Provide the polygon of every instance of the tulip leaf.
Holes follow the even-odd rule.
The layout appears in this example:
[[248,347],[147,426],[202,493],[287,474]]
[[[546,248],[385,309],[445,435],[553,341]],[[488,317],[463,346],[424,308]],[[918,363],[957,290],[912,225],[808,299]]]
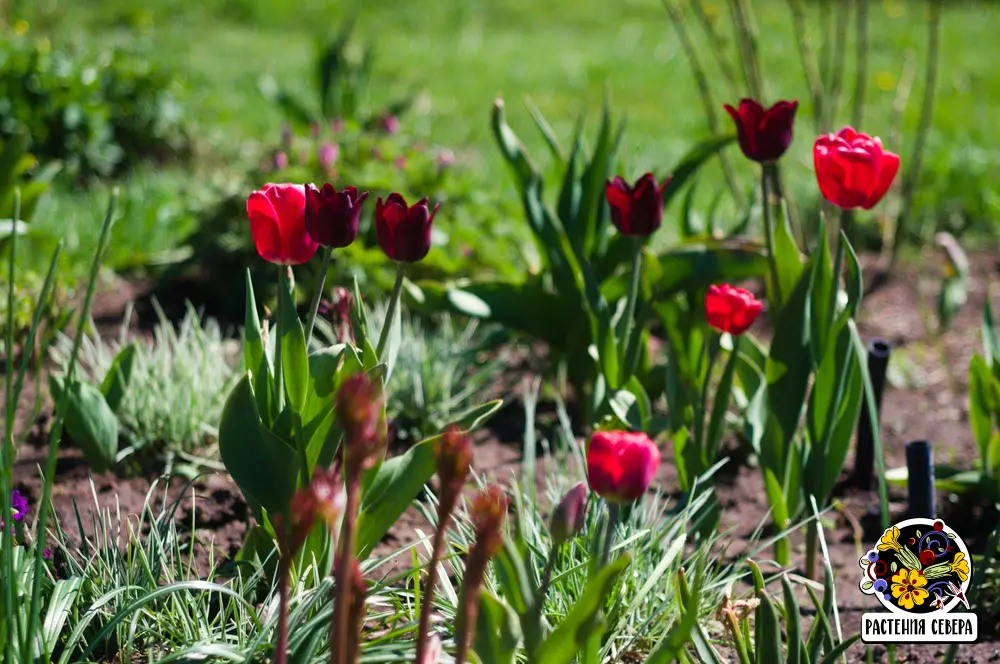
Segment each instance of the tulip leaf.
[[558,162],[564,162],[565,158],[561,147],[553,129],[542,113],[529,98],[525,98],[524,102],[525,106],[543,137],[553,156]]
[[660,254],[658,258],[663,267],[663,278],[655,294],[659,300],[679,292],[693,291],[718,282],[736,282],[765,275],[768,268],[766,254],[759,244],[731,238],[723,241],[712,240],[685,244]]
[[780,301],[772,294],[772,307],[777,314],[792,297],[792,293],[800,279],[804,269],[799,249],[792,236],[790,228],[786,203],[783,199],[777,209],[778,213],[774,221],[773,236],[773,246],[778,282],[777,286],[781,295]]
[[497,99],[494,104],[491,119],[491,124],[495,138],[516,179],[519,188],[523,194],[531,180],[536,179],[540,177],[534,165],[528,156],[523,144],[507,123],[505,107],[503,99]]
[[353,292],[352,305],[350,309],[350,314],[352,330],[355,344],[363,346],[369,335],[368,320],[367,311],[361,294],[357,276],[355,276],[353,284]]
[[671,171],[670,179],[663,191],[663,201],[665,207],[687,182],[691,178],[695,175],[702,166],[725,147],[735,140],[736,134],[730,134],[710,138],[694,146]]
[[308,356],[304,332],[296,311],[290,288],[289,280],[282,280],[283,287],[279,287],[279,296],[282,300],[280,309],[282,318],[280,327],[282,359],[282,372],[288,399],[295,413],[301,413],[308,395],[309,367]]
[[837,313],[834,306],[839,285],[834,281],[825,218],[821,218],[817,232],[819,244],[815,251],[816,257],[813,286],[810,295],[811,305],[811,334],[810,339],[811,351],[814,367],[819,365],[826,354],[834,317]]
[[583,117],[581,114],[576,127],[571,154],[567,163],[558,202],[558,215],[570,239],[578,249],[582,251],[581,217],[580,213],[582,192],[580,179],[578,175],[580,155],[583,147],[582,140]]
[[309,356],[309,387],[307,399],[301,414],[301,424],[299,446],[305,449],[310,474],[317,465],[327,467],[332,460],[341,432],[335,425],[333,405],[339,383],[341,369],[344,365],[344,346],[321,350]]
[[[709,464],[714,464],[718,454],[718,448],[722,438],[725,416],[730,404],[734,375],[739,359],[739,349],[740,337],[734,337],[734,348],[730,353],[721,378],[715,389],[715,394],[705,438],[705,461]],[[710,380],[711,376],[705,379]]]
[[[64,419],[66,431],[71,435],[76,446],[80,448],[93,472],[98,473],[105,472],[115,464],[118,447],[118,420],[106,401],[104,395],[95,387],[86,381],[74,380],[66,389],[63,377],[52,376],[49,381],[51,393],[56,404],[65,403]],[[63,401],[64,388],[67,392]]]
[[428,281],[422,281],[415,285],[423,295],[423,302],[415,306],[424,311],[445,311],[490,321],[561,348],[565,345],[566,327],[574,317],[572,311],[562,299],[546,290],[540,278],[530,277],[527,281],[519,283],[502,281],[491,281],[461,285],[452,287]]
[[996,400],[995,379],[983,358],[977,354],[972,359],[970,364],[969,389],[969,414],[970,424],[980,457],[984,462],[984,469],[990,469],[988,454],[991,439],[994,430],[993,415],[1000,407]]
[[534,661],[538,664],[570,664],[585,645],[587,640],[594,636],[599,637],[605,632],[607,626],[600,613],[608,597],[614,590],[621,575],[631,563],[631,557],[627,553],[603,568],[590,580],[582,593],[563,620],[548,636],[539,648],[537,657]]
[[488,592],[483,592],[480,599],[475,636],[475,652],[482,664],[513,664],[521,638],[520,621],[518,616],[509,605],[498,599]]
[[272,383],[273,371],[264,343],[262,328],[258,315],[251,276],[248,268],[246,275],[246,293],[244,335],[244,358],[245,370],[251,371],[254,377],[253,390],[264,426],[270,427],[277,415]]
[[[783,645],[784,640],[779,624],[777,612],[772,601],[765,591],[758,591],[755,596],[760,600],[760,604],[755,612],[755,637],[754,642],[757,649],[757,661],[773,664],[785,664]],[[797,634],[790,638],[797,638]]]
[[473,431],[479,428],[503,406],[503,399],[496,399],[477,406],[474,406],[462,412],[452,415],[452,421],[461,428],[468,431]]
[[[786,447],[797,429],[807,391],[812,365],[810,349],[810,296],[813,273],[812,264],[808,269],[803,271],[795,288],[789,295],[785,305],[780,312],[765,369],[770,410],[780,430],[780,450]],[[815,260],[818,254],[814,254],[810,261]]]
[[115,357],[101,385],[101,390],[107,404],[113,412],[117,413],[126,394],[133,370],[137,349],[136,344],[132,343],[122,348]]
[[624,387],[611,396],[609,403],[616,416],[633,431],[646,431],[652,412],[652,405],[649,397],[639,380],[633,375]]
[[580,209],[578,217],[580,223],[575,231],[579,245],[588,257],[593,252],[595,241],[604,230],[601,217],[605,203],[605,185],[608,179],[611,165],[617,145],[617,140],[613,141],[612,132],[609,94],[606,89],[602,105],[601,119],[594,150],[583,173]]
[[248,372],[231,391],[224,405],[219,424],[219,448],[224,464],[241,490],[248,495],[270,513],[284,512],[296,488],[297,464],[297,454],[290,445],[262,426],[252,388],[252,375]]
[[364,493],[357,525],[357,542],[356,551],[359,559],[364,560],[409,506],[434,474],[436,466],[433,450],[437,437],[425,440],[413,446],[404,454],[384,461]]

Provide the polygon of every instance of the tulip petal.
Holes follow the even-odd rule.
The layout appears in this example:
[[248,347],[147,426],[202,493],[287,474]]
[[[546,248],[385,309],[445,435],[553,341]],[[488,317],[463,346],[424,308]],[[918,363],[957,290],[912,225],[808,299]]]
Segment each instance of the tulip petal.
[[882,159],[878,175],[877,185],[869,196],[867,201],[862,207],[867,210],[878,204],[885,195],[892,184],[900,166],[900,160],[898,155],[890,152],[883,152]]

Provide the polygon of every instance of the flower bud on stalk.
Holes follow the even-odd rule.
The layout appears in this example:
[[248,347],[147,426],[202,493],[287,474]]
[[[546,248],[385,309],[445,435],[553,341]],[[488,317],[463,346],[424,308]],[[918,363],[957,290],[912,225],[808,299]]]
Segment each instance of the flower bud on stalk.
[[509,501],[504,491],[497,485],[491,484],[473,498],[470,508],[470,513],[475,534],[475,543],[467,560],[460,604],[460,612],[457,618],[456,635],[458,646],[455,658],[456,664],[464,664],[471,645],[472,631],[475,627],[482,585],[488,564],[503,545],[503,526],[506,519]]
[[588,491],[585,483],[580,482],[569,491],[554,509],[550,521],[550,528],[553,550],[557,549],[564,543],[581,532],[585,524]]
[[336,420],[344,433],[342,445],[345,470],[346,497],[346,509],[342,531],[340,553],[335,559],[334,614],[331,626],[331,664],[348,664],[353,661],[351,654],[351,614],[353,587],[351,576],[355,563],[356,529],[361,474],[372,467],[384,456],[386,445],[386,428],[384,402],[381,385],[363,373],[355,373],[341,384],[335,400]]
[[445,431],[438,440],[434,450],[440,487],[438,499],[437,524],[433,539],[431,556],[418,626],[416,661],[421,662],[426,658],[429,645],[429,630],[434,588],[437,578],[438,566],[444,545],[444,537],[450,518],[467,478],[473,456],[472,442],[468,433],[453,423]]

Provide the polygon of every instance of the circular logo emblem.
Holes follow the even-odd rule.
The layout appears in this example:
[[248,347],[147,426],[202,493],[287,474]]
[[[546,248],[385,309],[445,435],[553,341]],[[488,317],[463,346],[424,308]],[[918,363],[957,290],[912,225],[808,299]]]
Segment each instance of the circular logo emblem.
[[914,518],[900,522],[886,530],[876,544],[859,562],[863,572],[860,584],[862,592],[876,597],[883,606],[893,612],[903,614],[924,614],[950,611],[960,605],[969,608],[966,595],[972,573],[972,561],[964,542],[943,521],[923,518]]

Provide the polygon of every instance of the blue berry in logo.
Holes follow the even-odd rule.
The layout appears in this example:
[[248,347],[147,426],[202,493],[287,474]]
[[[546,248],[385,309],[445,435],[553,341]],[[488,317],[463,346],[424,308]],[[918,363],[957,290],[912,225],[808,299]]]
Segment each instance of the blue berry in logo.
[[871,562],[875,562],[878,560],[879,556],[878,552],[874,551],[870,551],[867,555],[868,560]]
[[877,579],[874,584],[874,588],[876,592],[883,593],[887,590],[888,584],[884,579]]

